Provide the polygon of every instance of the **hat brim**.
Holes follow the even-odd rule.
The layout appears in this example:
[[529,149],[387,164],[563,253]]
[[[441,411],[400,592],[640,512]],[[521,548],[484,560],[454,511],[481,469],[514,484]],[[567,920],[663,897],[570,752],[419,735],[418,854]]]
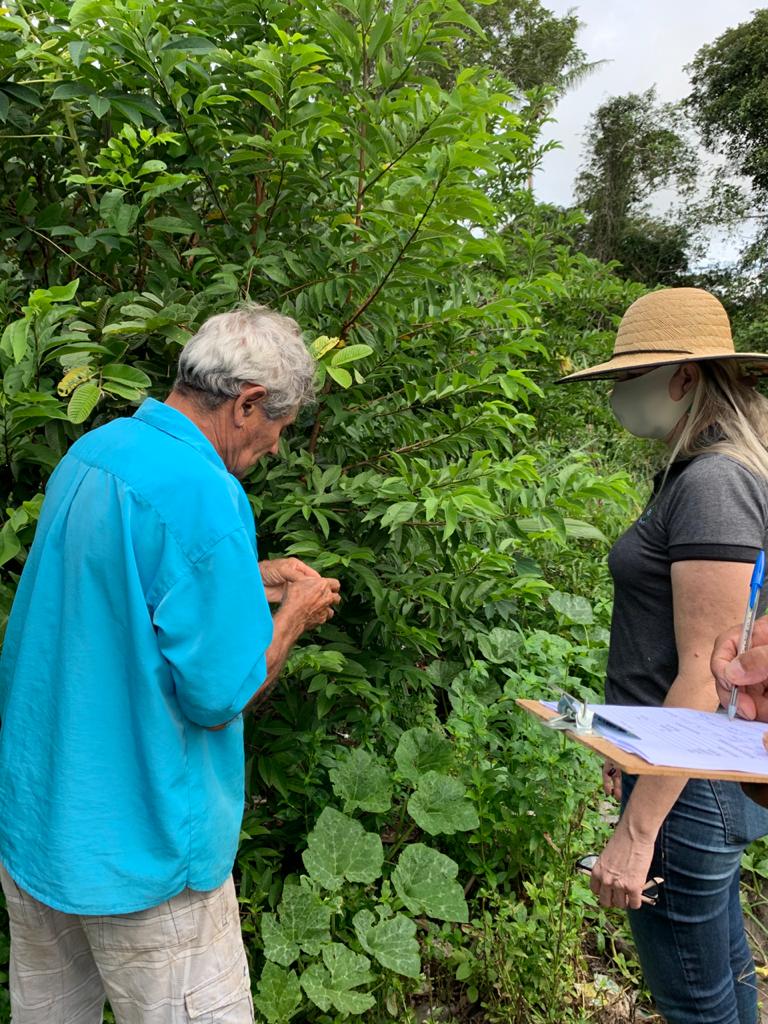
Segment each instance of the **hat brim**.
[[647,369],[671,363],[737,360],[747,363],[765,364],[756,368],[757,372],[768,373],[768,353],[747,353],[726,351],[704,355],[697,355],[678,352],[664,355],[649,353],[636,353],[616,356],[605,362],[570,374],[557,380],[557,384],[588,380],[609,379],[628,369]]

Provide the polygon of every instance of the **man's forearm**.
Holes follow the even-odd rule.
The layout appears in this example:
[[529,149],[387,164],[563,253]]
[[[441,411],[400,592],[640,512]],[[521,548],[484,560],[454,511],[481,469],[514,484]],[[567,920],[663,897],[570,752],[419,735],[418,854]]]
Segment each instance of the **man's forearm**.
[[292,611],[280,608],[273,617],[273,640],[266,652],[267,675],[264,682],[248,703],[247,708],[252,710],[264,701],[271,693],[283,668],[291,650],[303,632],[303,625]]

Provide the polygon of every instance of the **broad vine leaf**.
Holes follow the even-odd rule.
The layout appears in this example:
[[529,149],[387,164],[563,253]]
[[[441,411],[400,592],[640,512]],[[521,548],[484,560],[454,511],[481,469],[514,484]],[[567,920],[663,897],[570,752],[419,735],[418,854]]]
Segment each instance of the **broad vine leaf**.
[[317,955],[324,943],[331,941],[329,927],[331,911],[314,892],[297,885],[286,885],[277,914],[264,913],[261,922],[265,956],[274,962],[287,967],[296,960],[302,950],[312,955]]
[[418,978],[421,972],[421,966],[418,942],[416,938],[416,922],[400,913],[377,923],[371,910],[363,909],[358,912],[353,919],[355,931],[363,949],[371,955],[384,967],[407,977]]
[[330,943],[322,948],[324,966],[316,962],[304,971],[300,980],[306,994],[323,1012],[328,1012],[332,1006],[342,1014],[360,1014],[372,1008],[376,1001],[370,994],[353,991],[360,985],[371,982],[373,978],[369,970],[370,962],[364,955],[355,953],[340,943]]
[[358,808],[362,810],[383,813],[390,809],[392,787],[389,770],[369,753],[359,748],[355,748],[329,772],[334,793],[343,803],[345,811],[350,812]]
[[266,961],[258,985],[257,993],[254,997],[254,1003],[270,1024],[283,1024],[294,1017],[302,1001],[302,995],[298,977],[295,971],[288,971],[273,963]]
[[458,865],[452,859],[419,843],[406,846],[392,874],[392,882],[399,897],[408,909],[415,914],[423,914],[441,920],[460,922],[468,922],[468,909],[462,888],[456,880]]
[[400,738],[395,754],[395,760],[401,775],[415,784],[426,771],[448,771],[453,767],[454,753],[452,743],[435,730],[430,730],[423,727],[415,727],[404,732]]
[[568,621],[578,624],[588,625],[592,623],[594,619],[592,607],[587,599],[582,596],[558,591],[554,591],[548,595],[548,602],[554,609]]
[[384,856],[382,842],[377,834],[366,832],[360,823],[332,808],[325,808],[307,839],[308,847],[303,856],[304,864],[310,876],[326,889],[333,890],[340,888],[344,880],[369,884],[376,880],[381,874]]
[[478,645],[485,659],[495,664],[508,664],[520,656],[520,648],[523,638],[520,632],[499,627],[494,627],[488,634],[478,636]]
[[408,801],[408,812],[420,828],[432,835],[446,834],[450,835],[460,831],[469,831],[479,827],[479,819],[476,811],[468,797],[466,789],[460,781],[435,771],[429,771],[418,781],[417,788]]

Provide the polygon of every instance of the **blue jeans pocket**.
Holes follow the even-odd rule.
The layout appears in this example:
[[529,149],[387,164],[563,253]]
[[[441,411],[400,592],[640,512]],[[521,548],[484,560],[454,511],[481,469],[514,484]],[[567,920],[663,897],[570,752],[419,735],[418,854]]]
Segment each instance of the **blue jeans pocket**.
[[738,783],[713,780],[710,784],[715,798],[722,814],[726,841],[730,844],[744,846],[759,838],[768,834],[768,809],[761,807],[746,796]]

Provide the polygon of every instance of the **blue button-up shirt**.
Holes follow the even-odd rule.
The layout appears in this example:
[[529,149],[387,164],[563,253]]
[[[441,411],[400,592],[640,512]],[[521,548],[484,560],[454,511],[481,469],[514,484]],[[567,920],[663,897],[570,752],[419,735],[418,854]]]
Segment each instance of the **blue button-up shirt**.
[[20,886],[51,907],[80,914],[122,914],[156,905],[187,887],[206,891],[223,883],[233,866],[243,808],[244,778],[242,710],[266,677],[265,653],[272,636],[272,621],[258,568],[254,522],[245,493],[203,433],[178,410],[148,399],[131,419],[118,419],[80,438],[51,476],[34,543],[22,576],[8,626],[0,667],[0,860]]

